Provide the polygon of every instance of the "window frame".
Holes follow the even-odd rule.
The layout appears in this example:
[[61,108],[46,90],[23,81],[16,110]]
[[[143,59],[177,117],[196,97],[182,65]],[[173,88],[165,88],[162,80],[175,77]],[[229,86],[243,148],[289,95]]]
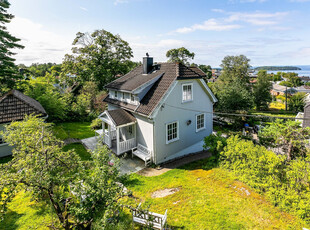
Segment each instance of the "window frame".
[[[174,121],[172,122],[166,123],[166,131],[165,129],[166,135],[166,144],[168,144],[179,140],[179,121]],[[176,137],[174,139],[168,140],[168,126],[173,124],[176,123]]]
[[118,98],[118,92],[116,91],[114,91],[114,98]]
[[[202,131],[202,130],[206,129],[206,118],[205,113],[199,113],[201,114],[196,114],[196,132]],[[203,127],[198,128],[198,117],[202,116],[203,114]]]
[[[184,103],[193,101],[193,83],[184,83],[186,84],[182,84],[182,103]],[[188,100],[184,100],[184,87],[186,86],[190,86],[191,88],[191,99],[190,100],[186,99]]]

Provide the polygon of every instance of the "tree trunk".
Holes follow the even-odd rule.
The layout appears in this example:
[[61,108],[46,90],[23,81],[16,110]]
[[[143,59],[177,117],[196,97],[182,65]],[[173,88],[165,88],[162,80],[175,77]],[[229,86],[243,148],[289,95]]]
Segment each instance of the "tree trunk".
[[288,146],[287,155],[287,160],[290,161],[291,160],[292,148],[292,141],[291,139]]
[[54,195],[52,190],[50,189],[49,188],[48,192],[50,200],[57,215],[61,224],[63,225],[64,229],[69,230],[70,230],[70,226],[68,221],[63,217],[63,213],[59,205],[53,198]]

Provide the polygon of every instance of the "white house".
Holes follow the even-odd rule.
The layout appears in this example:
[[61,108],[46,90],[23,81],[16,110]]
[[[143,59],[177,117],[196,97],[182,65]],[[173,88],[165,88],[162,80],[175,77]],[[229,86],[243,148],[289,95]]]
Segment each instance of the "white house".
[[105,144],[118,155],[130,151],[135,147],[139,148],[133,153],[141,158],[139,151],[149,156],[150,160],[156,164],[158,164],[195,152],[201,151],[204,137],[210,135],[213,130],[213,105],[217,100],[202,78],[206,76],[200,69],[189,67],[179,63],[163,63],[153,64],[153,58],[149,57],[144,57],[143,64],[130,72],[107,85],[106,88],[109,92],[108,96],[103,100],[108,104],[108,110],[102,113],[99,117],[103,123],[103,128],[100,132],[103,137]]
[[[12,90],[1,97],[0,98],[0,131],[5,130],[5,125],[9,124],[13,121],[19,121],[24,119],[25,115],[29,115],[32,114],[36,115],[40,117],[47,117],[47,113],[39,102],[25,95],[17,90]],[[12,154],[12,147],[2,139],[0,135],[0,157],[8,156]]]

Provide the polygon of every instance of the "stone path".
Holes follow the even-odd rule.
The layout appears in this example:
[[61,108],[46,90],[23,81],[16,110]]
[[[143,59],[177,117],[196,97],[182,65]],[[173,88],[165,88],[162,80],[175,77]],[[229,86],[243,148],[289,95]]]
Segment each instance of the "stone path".
[[[134,157],[135,158],[131,158],[131,154],[127,156],[126,153],[119,158],[120,160],[120,172],[122,175],[125,174],[129,174],[138,172],[145,168],[145,164],[144,161],[140,160],[141,159]],[[92,138],[88,138],[81,140],[82,144],[88,149],[92,151],[95,150],[95,149],[97,145],[97,137],[90,137]]]

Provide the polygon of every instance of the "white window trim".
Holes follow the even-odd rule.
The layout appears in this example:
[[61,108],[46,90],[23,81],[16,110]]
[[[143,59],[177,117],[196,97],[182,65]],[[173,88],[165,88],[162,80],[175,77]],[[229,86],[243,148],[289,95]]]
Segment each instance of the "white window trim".
[[[196,132],[202,131],[202,130],[206,129],[206,117],[205,113],[199,113],[201,114],[197,114],[196,117]],[[200,116],[203,115],[204,117],[204,126],[202,128],[198,129],[197,130],[197,126],[198,116]]]
[[[166,144],[168,144],[179,140],[179,121],[172,121],[174,122],[166,123],[166,130],[165,128],[166,136]],[[173,124],[173,123],[177,123],[177,137],[174,139],[168,141],[168,125]]]
[[[182,103],[190,102],[193,101],[193,94],[194,96],[193,89],[193,83],[184,83],[186,84],[182,84]],[[183,96],[184,92],[183,94],[184,88],[184,86],[188,86],[189,84],[191,87],[191,92],[192,96],[191,94],[191,100],[184,100]]]

